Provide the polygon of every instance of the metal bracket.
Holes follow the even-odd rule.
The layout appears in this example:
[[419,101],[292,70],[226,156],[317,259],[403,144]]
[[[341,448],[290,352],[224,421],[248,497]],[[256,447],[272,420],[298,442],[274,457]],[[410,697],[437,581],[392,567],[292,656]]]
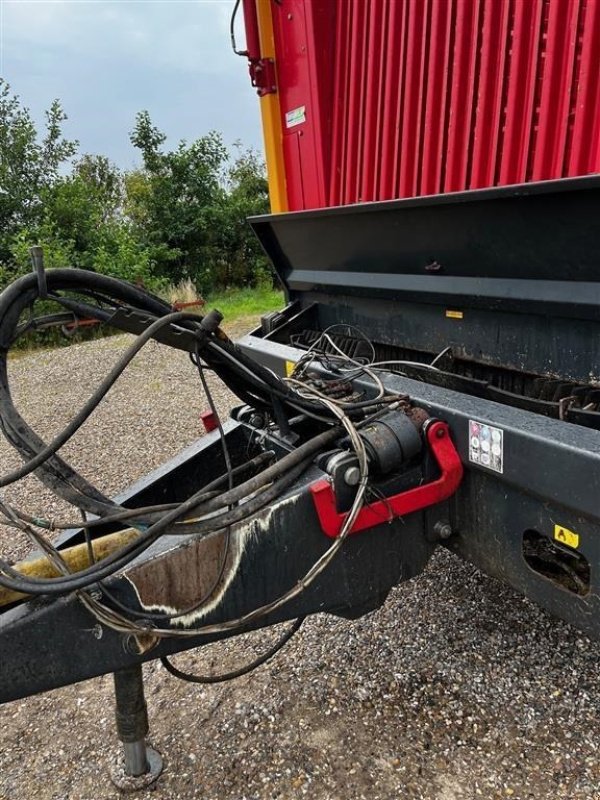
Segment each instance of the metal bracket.
[[277,92],[276,82],[275,61],[271,58],[262,58],[258,59],[249,59],[249,71],[251,82],[253,87],[257,88],[257,93],[260,97]]
[[[359,513],[349,533],[351,535],[444,501],[454,494],[461,482],[464,470],[460,457],[451,439],[448,424],[441,421],[433,421],[426,428],[425,435],[430,449],[441,472],[440,476],[435,480],[417,487],[386,498],[364,507]],[[322,530],[327,536],[334,538],[338,536],[347,517],[347,513],[338,513],[335,494],[330,481],[323,479],[313,484],[310,489]]]

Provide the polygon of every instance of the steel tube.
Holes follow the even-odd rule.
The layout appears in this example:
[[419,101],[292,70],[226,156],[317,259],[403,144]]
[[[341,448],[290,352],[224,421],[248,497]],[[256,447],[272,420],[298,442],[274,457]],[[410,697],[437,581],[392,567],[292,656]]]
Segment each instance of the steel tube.
[[123,745],[125,772],[127,776],[138,777],[146,773],[150,770],[147,755],[147,751],[145,739],[143,738],[134,742],[124,742]]
[[149,729],[146,704],[144,693],[142,668],[139,664],[119,670],[114,673],[116,708],[116,722],[118,735],[124,746],[124,758],[125,772],[128,776],[137,777],[149,771],[145,739]]

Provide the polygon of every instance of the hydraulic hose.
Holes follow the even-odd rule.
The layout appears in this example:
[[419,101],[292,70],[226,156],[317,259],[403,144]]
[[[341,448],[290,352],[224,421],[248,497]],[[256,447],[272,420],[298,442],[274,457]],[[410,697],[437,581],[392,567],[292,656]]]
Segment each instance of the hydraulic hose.
[[[86,531],[93,526],[130,519],[144,530],[132,541],[100,561],[78,572],[48,579],[26,577],[0,559],[0,585],[17,592],[54,595],[83,590],[125,568],[167,531],[171,534],[204,536],[229,527],[255,514],[286,491],[308,467],[317,453],[323,451],[342,435],[340,419],[346,427],[350,424],[347,415],[387,401],[384,397],[344,404],[344,415],[329,401],[299,390],[247,356],[219,330],[210,318],[184,312],[173,312],[167,303],[139,288],[120,280],[81,270],[59,269],[45,272],[45,296],[76,315],[93,316],[109,323],[114,320],[114,311],[123,308],[143,313],[148,319],[148,326],[119,359],[100,385],[64,429],[48,445],[30,428],[14,406],[10,392],[7,364],[7,350],[30,323],[18,324],[22,314],[40,295],[37,273],[16,280],[0,296],[0,426],[6,438],[21,454],[25,463],[0,478],[0,489],[34,472],[51,489],[77,507],[98,517],[86,524]],[[181,503],[127,510],[106,497],[58,455],[60,449],[85,422],[142,347],[162,329],[171,326],[191,332],[197,343],[194,359],[201,372],[204,362],[243,400],[256,407],[273,411],[273,406],[307,415],[328,426],[325,430],[242,483],[216,495],[213,490],[223,485],[223,477],[204,487]],[[33,539],[38,535],[30,526],[43,527],[36,518],[10,511],[12,523]],[[194,521],[180,522],[186,516],[200,517]],[[233,470],[228,469],[227,480],[232,481]],[[88,299],[103,305],[92,305]]]
[[[157,331],[166,326],[196,317],[186,312],[176,312],[159,318],[138,337],[103,380],[100,385],[71,421],[50,444],[46,445],[33,457],[20,467],[5,475],[0,478],[0,488],[5,487],[26,476],[40,466],[59,450],[77,431],[88,418],[135,356]],[[3,417],[13,429],[21,423],[22,419],[10,403]],[[4,369],[0,378],[4,380]],[[4,361],[1,366],[6,366]],[[4,383],[0,384],[4,388]]]
[[[268,503],[289,486],[307,468],[315,453],[341,435],[339,428],[332,428],[310,440],[255,477],[216,498],[209,499],[204,505],[200,505],[202,495],[194,494],[175,509],[168,512],[131,543],[102,561],[71,576],[48,579],[25,579],[4,561],[0,559],[0,585],[11,590],[28,594],[60,594],[85,588],[123,568],[152,544],[175,521],[193,509],[201,509],[203,514],[211,512],[215,506],[220,508],[229,506],[244,499],[270,482],[273,478],[279,478],[272,487],[241,506],[238,510],[244,512],[240,518],[251,515]],[[217,530],[232,524],[230,517],[238,508],[207,521],[211,527],[206,533]],[[210,484],[202,488],[203,495],[210,492],[214,485]],[[181,526],[180,534],[186,533],[185,526]]]

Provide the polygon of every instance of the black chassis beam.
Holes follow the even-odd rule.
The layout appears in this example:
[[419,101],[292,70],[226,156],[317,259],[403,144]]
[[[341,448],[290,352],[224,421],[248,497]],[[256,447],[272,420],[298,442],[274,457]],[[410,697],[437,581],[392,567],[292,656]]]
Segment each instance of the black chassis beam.
[[[134,638],[100,625],[73,595],[57,599],[37,598],[0,613],[0,703],[66,685],[240,633],[240,629],[231,632],[180,639],[166,639],[141,656]],[[321,531],[308,485],[323,477],[323,472],[313,465],[283,496],[248,522],[231,527],[231,558],[225,570],[223,582],[207,614],[184,623],[190,628],[235,619],[274,599],[293,587],[332,542]],[[382,605],[391,587],[421,572],[434,548],[431,533],[436,521],[447,516],[446,504],[440,504],[432,514],[421,512],[349,538],[333,562],[306,591],[274,613],[243,629],[247,631],[324,610],[351,619]],[[126,569],[127,578],[118,576],[106,582],[116,599],[142,610],[141,600],[155,596],[160,606],[188,608],[203,590],[202,583],[211,580],[209,573],[219,561],[225,535],[223,531],[200,540],[196,537],[164,536]],[[183,499],[223,471],[221,444],[217,430],[203,437],[181,454],[138,482],[117,499],[128,507]],[[224,425],[231,451],[243,459],[255,431],[231,420]],[[81,530],[64,535],[61,547],[82,541]],[[145,610],[160,610],[146,601]],[[102,600],[102,587],[96,588],[96,596]]]
[[[473,563],[485,572],[506,582],[554,615],[572,623],[592,637],[600,638],[600,432],[535,414],[388,373],[383,382],[389,389],[410,395],[414,402],[450,424],[454,442],[465,466],[465,479],[449,504],[449,520],[454,533],[446,545]],[[590,589],[586,595],[578,595],[530,568],[523,555],[523,536],[526,531],[537,531],[552,540],[556,525],[563,526],[579,535],[578,552],[585,556],[591,567]],[[470,420],[503,430],[503,472],[499,473],[469,460]],[[237,342],[248,354],[280,375],[285,375],[286,362],[296,362],[306,351],[263,339],[255,332]]]

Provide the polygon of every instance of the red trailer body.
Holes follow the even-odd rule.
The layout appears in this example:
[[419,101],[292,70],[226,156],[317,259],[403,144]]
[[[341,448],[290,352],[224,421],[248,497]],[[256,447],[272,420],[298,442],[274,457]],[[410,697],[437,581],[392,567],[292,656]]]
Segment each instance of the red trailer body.
[[600,171],[600,0],[277,0],[255,0],[270,3],[284,174],[288,209],[294,210],[441,193],[594,173]]

